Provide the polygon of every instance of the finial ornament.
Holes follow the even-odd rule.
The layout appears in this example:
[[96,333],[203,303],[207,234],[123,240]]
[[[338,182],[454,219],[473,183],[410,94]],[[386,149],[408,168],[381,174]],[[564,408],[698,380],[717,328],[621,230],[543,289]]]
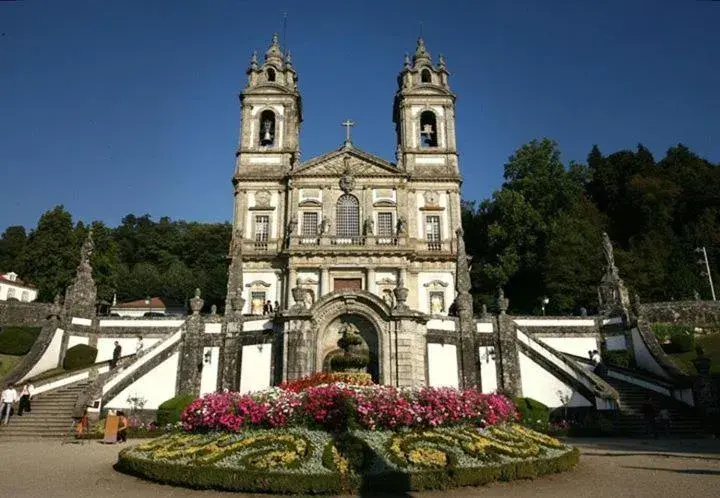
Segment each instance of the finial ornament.
[[256,69],[258,68],[258,64],[257,51],[253,51],[251,57],[250,62],[250,66],[252,69]]
[[439,55],[438,64],[440,69],[445,69],[446,65],[445,56],[442,54]]
[[265,60],[269,61],[273,59],[279,63],[281,63],[283,59],[283,55],[279,45],[279,40],[278,35],[276,32],[273,36],[271,44],[265,54]]
[[408,53],[405,53],[404,58],[404,64],[405,68],[409,69],[411,65],[410,58]]
[[418,60],[422,60],[426,61],[431,62],[431,56],[426,48],[424,40],[422,37],[419,37],[417,43],[416,51],[413,57],[413,62],[417,62]]
[[292,65],[292,56],[290,51],[289,50],[286,54],[285,59],[286,64],[291,67]]

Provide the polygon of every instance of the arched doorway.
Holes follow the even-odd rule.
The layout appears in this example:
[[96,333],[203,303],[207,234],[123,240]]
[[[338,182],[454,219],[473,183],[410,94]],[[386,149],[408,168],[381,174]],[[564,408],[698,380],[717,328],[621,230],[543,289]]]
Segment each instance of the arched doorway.
[[362,339],[364,343],[362,347],[367,349],[369,358],[369,362],[367,368],[367,372],[371,374],[373,381],[377,383],[380,382],[379,353],[379,347],[378,332],[370,320],[360,315],[354,314],[344,314],[334,319],[320,336],[320,342],[319,346],[322,370],[327,372],[331,371],[331,358],[344,353],[338,345],[338,340],[342,337],[341,330],[348,325],[354,329]]

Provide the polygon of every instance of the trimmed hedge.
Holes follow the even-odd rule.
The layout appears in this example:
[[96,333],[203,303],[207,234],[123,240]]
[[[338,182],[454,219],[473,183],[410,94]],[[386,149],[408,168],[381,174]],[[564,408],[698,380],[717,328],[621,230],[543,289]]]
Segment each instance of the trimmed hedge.
[[83,344],[77,344],[67,350],[63,363],[63,369],[70,371],[84,368],[94,365],[97,356],[98,350],[91,346]]
[[28,353],[34,344],[41,330],[39,327],[3,327],[0,331],[0,354],[15,355],[24,355]]
[[159,405],[156,415],[157,424],[161,427],[179,422],[182,413],[188,405],[190,405],[197,397],[193,395],[181,394],[163,402],[163,403]]
[[184,465],[160,461],[135,458],[128,454],[133,448],[129,448],[120,452],[118,461],[114,466],[114,470],[138,477],[165,484],[177,485],[194,489],[214,489],[232,491],[295,494],[337,494],[359,489],[363,491],[392,491],[397,492],[442,489],[464,486],[480,486],[496,481],[509,481],[519,479],[532,479],[541,476],[570,470],[578,464],[580,452],[575,447],[556,457],[512,461],[484,467],[466,468],[454,468],[450,470],[430,470],[414,472],[392,472],[347,476],[339,474],[320,474],[286,473],[235,469],[229,467]]
[[630,350],[605,350],[602,355],[602,359],[605,364],[609,366],[614,366],[627,369],[632,367],[634,363],[634,356]]
[[534,399],[530,398],[516,397],[513,400],[521,416],[521,423],[532,426],[546,426],[549,421],[550,410],[546,405]]

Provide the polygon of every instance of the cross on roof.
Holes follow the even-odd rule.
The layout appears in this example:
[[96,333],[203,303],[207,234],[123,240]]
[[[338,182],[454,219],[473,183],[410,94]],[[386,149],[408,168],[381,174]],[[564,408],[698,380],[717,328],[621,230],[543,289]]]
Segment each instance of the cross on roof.
[[346,128],[346,143],[350,143],[351,142],[350,133],[350,128],[356,124],[353,120],[348,119],[342,123],[340,124]]

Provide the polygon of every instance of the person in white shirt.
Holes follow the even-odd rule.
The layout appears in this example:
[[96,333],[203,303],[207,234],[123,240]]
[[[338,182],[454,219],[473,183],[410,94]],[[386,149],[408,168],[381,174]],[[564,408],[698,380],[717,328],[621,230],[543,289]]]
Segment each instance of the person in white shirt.
[[2,403],[2,410],[0,410],[0,418],[4,417],[4,424],[7,425],[9,420],[10,414],[12,408],[14,403],[18,401],[18,395],[14,388],[13,384],[8,384],[6,388],[2,393],[1,397]]
[[142,355],[143,353],[143,346],[144,348],[143,340],[142,336],[138,336],[138,340],[136,344],[136,356],[138,357]]

